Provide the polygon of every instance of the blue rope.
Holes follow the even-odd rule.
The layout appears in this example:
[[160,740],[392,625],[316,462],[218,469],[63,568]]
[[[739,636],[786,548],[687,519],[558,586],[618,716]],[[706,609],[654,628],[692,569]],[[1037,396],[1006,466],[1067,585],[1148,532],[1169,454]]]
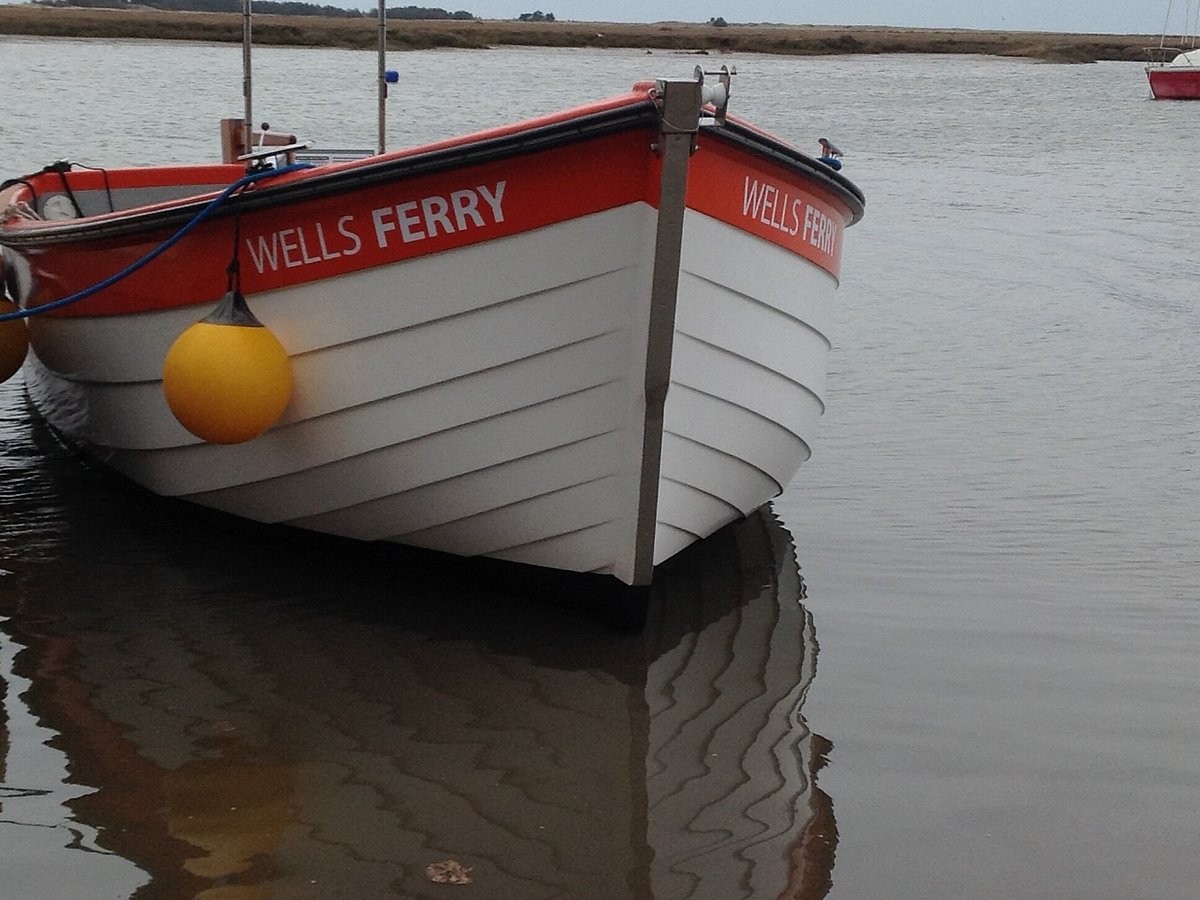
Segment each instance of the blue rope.
[[118,282],[144,266],[172,247],[208,217],[234,193],[249,184],[259,180],[297,170],[311,168],[311,163],[296,163],[274,169],[267,169],[247,174],[226,188],[177,232],[143,257],[115,274],[88,288],[50,303],[1,315],[0,322],[26,318],[72,304],[95,294]]

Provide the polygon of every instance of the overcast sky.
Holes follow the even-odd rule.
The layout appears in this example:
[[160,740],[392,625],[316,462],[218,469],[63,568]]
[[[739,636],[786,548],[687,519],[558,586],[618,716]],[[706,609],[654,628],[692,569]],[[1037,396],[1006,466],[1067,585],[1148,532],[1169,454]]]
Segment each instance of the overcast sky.
[[[453,10],[463,9],[481,18],[506,19],[537,10],[552,13],[559,20],[647,22],[675,20],[699,23],[720,16],[731,22],[770,22],[800,24],[887,25],[921,27],[944,27],[1071,32],[1157,34],[1162,31],[1169,0],[1142,2],[1135,0],[827,0],[819,3],[806,0],[604,0],[462,0],[442,7]],[[366,9],[375,6],[370,1],[337,0],[337,5]],[[1172,0],[1181,19],[1187,0]],[[410,5],[409,0],[388,0],[388,5]]]

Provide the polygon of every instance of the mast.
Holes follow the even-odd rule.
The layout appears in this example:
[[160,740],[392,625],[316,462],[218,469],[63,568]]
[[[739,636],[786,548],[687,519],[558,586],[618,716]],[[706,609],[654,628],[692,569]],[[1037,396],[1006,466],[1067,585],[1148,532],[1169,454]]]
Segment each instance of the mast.
[[244,106],[243,143],[243,153],[249,153],[253,148],[252,85],[251,66],[251,51],[252,29],[251,20],[252,0],[243,0],[243,84]]
[[387,31],[387,26],[385,0],[379,0],[378,5],[378,153],[384,154],[386,146],[386,133],[385,112],[387,92],[387,74],[385,68],[385,62]]

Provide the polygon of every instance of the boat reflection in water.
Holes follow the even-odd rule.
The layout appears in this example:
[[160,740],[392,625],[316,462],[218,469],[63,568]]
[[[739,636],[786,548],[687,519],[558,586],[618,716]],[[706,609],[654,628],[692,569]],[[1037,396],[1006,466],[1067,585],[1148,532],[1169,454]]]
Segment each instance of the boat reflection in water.
[[[320,559],[322,545],[267,538],[259,531],[220,533],[207,521],[174,520],[175,508],[109,487],[65,459],[23,452],[9,440],[0,462],[4,520],[23,523],[0,536],[0,612],[7,690],[1,819],[20,834],[0,854],[30,851],[41,868],[68,874],[85,896],[223,900],[277,898],[486,896],[489,900],[553,898],[816,898],[828,892],[836,842],[832,805],[813,783],[828,746],[807,728],[801,712],[817,649],[790,536],[768,512],[730,526],[668,564],[655,584],[648,625],[641,635],[621,634],[594,621],[566,579],[533,586],[469,564],[359,551]],[[426,867],[451,859],[469,868],[470,889],[431,882]],[[54,898],[76,896],[48,885]]]

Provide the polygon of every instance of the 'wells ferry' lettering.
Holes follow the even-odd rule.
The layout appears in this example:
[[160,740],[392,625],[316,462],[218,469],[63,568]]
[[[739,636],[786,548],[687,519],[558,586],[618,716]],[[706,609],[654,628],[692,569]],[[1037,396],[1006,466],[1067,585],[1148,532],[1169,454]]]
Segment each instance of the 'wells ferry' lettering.
[[827,254],[833,254],[837,238],[837,226],[833,219],[801,198],[795,198],[777,186],[746,176],[745,181],[742,209],[743,215],[790,236],[798,236]]
[[501,180],[489,187],[485,185],[452,191],[445,195],[434,195],[373,209],[369,213],[370,224],[360,223],[353,214],[341,215],[334,223],[314,221],[245,239],[246,248],[258,273],[273,272],[357,255],[373,242],[378,252],[397,244],[408,244],[445,234],[452,235],[474,229],[481,229],[505,222],[503,203],[507,181]]
[[405,243],[423,240],[439,233],[452,234],[504,221],[502,203],[507,181],[501,180],[492,188],[482,185],[475,188],[453,191],[447,196],[436,195],[372,210],[371,215],[376,240],[380,248],[386,247],[395,235]]
[[341,257],[355,255],[361,250],[362,241],[351,227],[354,217],[347,214],[338,219],[335,230],[327,235],[325,227],[320,221],[306,227],[289,228],[258,236],[257,247],[250,239],[246,240],[247,248],[256,269],[261,275],[266,269],[278,271],[281,265],[286,269]]

